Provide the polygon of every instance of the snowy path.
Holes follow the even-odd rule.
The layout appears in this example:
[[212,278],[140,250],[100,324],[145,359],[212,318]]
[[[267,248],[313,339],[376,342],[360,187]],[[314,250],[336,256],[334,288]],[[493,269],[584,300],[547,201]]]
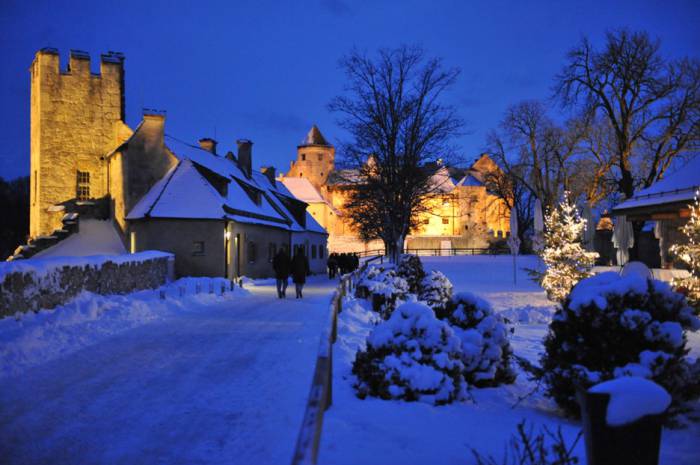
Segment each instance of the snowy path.
[[272,286],[249,287],[253,295],[207,305],[124,331],[97,344],[29,369],[17,376],[3,380],[0,392],[0,463],[185,464],[205,463],[248,464],[286,463],[290,460],[304,409],[322,324],[325,320],[334,282],[315,278],[306,289],[304,300],[277,300]]

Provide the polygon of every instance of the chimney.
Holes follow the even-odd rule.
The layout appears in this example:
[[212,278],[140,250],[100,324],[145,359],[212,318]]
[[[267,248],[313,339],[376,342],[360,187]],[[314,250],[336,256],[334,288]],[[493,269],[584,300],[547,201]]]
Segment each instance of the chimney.
[[262,174],[264,174],[268,179],[271,185],[274,187],[276,186],[276,181],[275,177],[276,171],[274,167],[270,166],[271,167],[262,167],[261,170]]
[[252,175],[252,148],[253,142],[249,140],[245,139],[240,139],[236,141],[238,146],[238,163],[240,168],[249,179]]
[[160,148],[164,142],[165,111],[143,108],[141,132],[144,134],[145,142],[145,146],[148,150],[148,146]]
[[198,141],[201,148],[213,154],[216,154],[216,151],[217,141],[213,139],[209,138],[203,138]]

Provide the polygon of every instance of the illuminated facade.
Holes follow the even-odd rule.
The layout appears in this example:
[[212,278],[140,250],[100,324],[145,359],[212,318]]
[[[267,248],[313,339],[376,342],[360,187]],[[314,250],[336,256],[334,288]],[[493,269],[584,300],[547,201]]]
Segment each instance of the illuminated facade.
[[[436,192],[425,201],[426,211],[418,220],[419,226],[407,237],[406,248],[414,249],[486,248],[509,234],[509,213],[503,201],[488,192],[484,184],[484,175],[500,169],[487,154],[482,154],[469,168],[461,170],[449,170],[445,167],[437,167],[433,180]],[[308,211],[329,233],[328,247],[331,252],[355,252],[382,249],[384,244],[380,241],[362,242],[347,217],[343,214],[344,206],[353,187],[353,177],[357,175],[355,170],[335,170],[335,149],[323,136],[317,127],[313,126],[303,141],[297,148],[297,157],[281,180],[294,195],[308,204]]]

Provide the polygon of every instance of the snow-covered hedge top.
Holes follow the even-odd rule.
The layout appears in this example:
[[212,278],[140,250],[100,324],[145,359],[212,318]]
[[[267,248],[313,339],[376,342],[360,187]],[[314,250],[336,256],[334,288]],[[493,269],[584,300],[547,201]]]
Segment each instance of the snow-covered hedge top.
[[487,301],[476,295],[469,292],[460,292],[453,297],[453,301],[457,306],[450,316],[450,320],[455,320],[454,323],[460,322],[462,326],[474,326],[484,318],[493,314],[491,306]]
[[401,305],[395,310],[387,321],[377,326],[370,335],[367,342],[371,346],[375,348],[404,343],[412,339],[417,346],[432,347],[440,347],[451,352],[460,350],[460,341],[446,323],[436,318],[432,309],[423,303],[417,302],[409,302]]
[[648,415],[662,414],[671,405],[671,397],[665,389],[652,381],[641,377],[633,377],[625,376],[598,384],[589,389],[589,393],[607,394],[611,396],[607,407],[606,418],[607,425],[618,426],[628,424]]
[[112,255],[99,255],[79,257],[63,257],[41,258],[33,258],[8,262],[0,262],[0,283],[4,282],[6,276],[12,273],[32,273],[38,276],[47,275],[57,269],[65,267],[82,267],[89,266],[98,267],[108,262],[116,264],[121,264],[146,261],[161,258],[173,257],[173,254],[159,251],[145,251],[132,254]]
[[[688,325],[690,329],[695,330],[700,329],[700,319],[694,315],[693,309],[688,306],[683,295],[674,291],[668,283],[635,275],[622,276],[614,272],[604,272],[580,281],[572,290],[569,296],[569,309],[577,313],[584,307],[593,305],[601,310],[606,310],[610,302],[619,301],[623,298],[635,298],[643,301],[652,298],[652,293],[654,299],[662,299],[665,307],[670,308],[678,306],[686,307],[679,313],[680,321]],[[632,325],[640,319],[652,318],[647,312],[641,312],[634,309],[628,309],[624,317],[627,324]]]

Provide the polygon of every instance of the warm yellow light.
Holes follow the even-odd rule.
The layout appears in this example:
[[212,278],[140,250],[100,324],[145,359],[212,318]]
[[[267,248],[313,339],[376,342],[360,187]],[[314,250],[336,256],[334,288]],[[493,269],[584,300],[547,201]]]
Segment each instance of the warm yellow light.
[[229,240],[231,235],[230,231],[226,230],[224,236],[226,240]]

